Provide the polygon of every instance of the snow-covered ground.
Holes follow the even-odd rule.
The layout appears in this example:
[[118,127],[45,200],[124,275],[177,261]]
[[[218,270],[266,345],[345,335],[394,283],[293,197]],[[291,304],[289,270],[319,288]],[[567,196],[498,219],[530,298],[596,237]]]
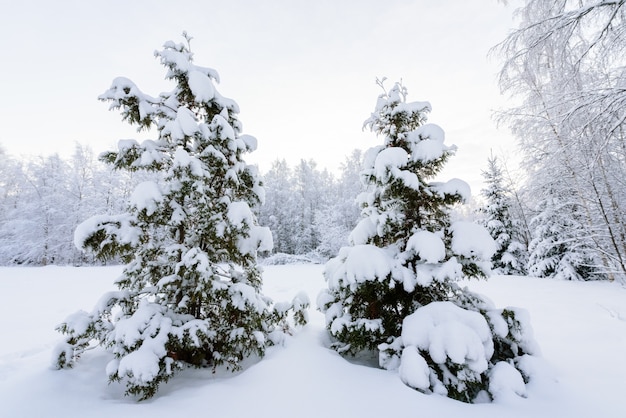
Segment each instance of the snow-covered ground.
[[[263,360],[249,364],[242,373],[213,375],[210,370],[186,370],[162,387],[154,398],[140,403],[123,395],[123,386],[107,383],[105,372],[108,355],[101,349],[89,351],[73,369],[58,371],[50,367],[51,350],[60,337],[53,327],[78,309],[90,310],[102,293],[112,289],[121,267],[78,268],[66,267],[0,268],[0,342],[0,417],[89,417],[132,416],[167,417],[191,415],[222,417],[477,417],[606,417],[625,417],[626,371],[626,289],[618,284],[569,282],[517,277],[493,277],[488,281],[467,283],[469,287],[491,298],[498,307],[517,306],[528,309],[545,366],[541,377],[529,385],[528,398],[506,398],[491,404],[469,405],[435,395],[424,395],[404,385],[397,374],[346,360],[329,349],[322,314],[312,308],[309,324],[287,340],[284,346],[271,348]],[[265,293],[277,301],[289,300],[302,289],[314,300],[324,284],[321,265],[265,266]]]

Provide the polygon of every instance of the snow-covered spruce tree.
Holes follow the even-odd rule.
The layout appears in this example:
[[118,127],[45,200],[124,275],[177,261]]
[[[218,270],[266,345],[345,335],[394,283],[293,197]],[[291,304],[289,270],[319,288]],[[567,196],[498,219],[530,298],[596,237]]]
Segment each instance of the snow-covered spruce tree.
[[160,383],[167,381],[176,370],[186,366],[240,368],[242,359],[251,355],[263,355],[266,347],[279,339],[288,326],[286,313],[293,307],[296,322],[304,323],[307,303],[305,296],[296,296],[293,304],[274,304],[261,293],[261,273],[257,263],[257,251],[271,250],[272,238],[269,229],[258,226],[253,210],[263,199],[263,190],[255,168],[244,163],[243,154],[256,149],[256,138],[241,134],[237,103],[220,95],[214,85],[219,75],[212,69],[194,65],[188,45],[190,37],[185,45],[167,41],[162,50],[155,53],[167,70],[166,78],[176,83],[173,90],[153,97],[141,92],[133,81],[118,77],[100,99],[111,103],[111,109],[120,109],[124,120],[139,127],[156,129],[158,138],[140,143],[130,140],[120,141],[117,152],[104,153],[101,158],[121,170],[148,170],[162,173],[161,181],[140,183],[130,198],[127,213],[96,216],[85,221],[76,229],[75,242],[78,247],[93,250],[101,259],[120,254],[127,264],[117,282],[119,290],[105,294],[90,313],[82,311],[70,316],[57,329],[67,335],[56,351],[55,362],[58,368],[71,366],[91,344],[100,344],[115,356],[105,369],[111,381],[125,381],[128,393],[145,399],[154,395]]
[[384,138],[384,144],[366,151],[362,179],[369,188],[361,196],[362,218],[350,235],[351,246],[343,247],[337,256],[328,262],[323,273],[329,286],[318,295],[318,308],[325,313],[327,326],[333,340],[332,347],[342,354],[351,355],[378,351],[380,367],[399,370],[400,378],[408,385],[425,393],[438,393],[466,402],[490,399],[505,390],[524,395],[526,374],[522,374],[527,353],[534,351],[534,342],[524,311],[514,308],[496,309],[489,302],[459,286],[456,281],[469,277],[483,277],[488,275],[495,244],[484,227],[471,223],[449,221],[449,208],[469,198],[469,186],[457,178],[444,183],[431,181],[456,149],[444,145],[444,132],[438,125],[424,123],[431,104],[424,102],[406,102],[406,89],[397,82],[389,91],[379,82],[385,93],[378,97],[375,111],[364,125]]
[[575,196],[564,193],[562,189],[548,186],[544,199],[539,202],[536,215],[530,221],[532,237],[529,247],[528,273],[532,276],[568,280],[597,280],[606,279],[606,275],[602,271],[602,263],[597,254],[597,248],[594,244],[589,230],[584,225],[580,207]]
[[524,275],[527,258],[526,248],[520,241],[516,239],[517,235],[515,223],[511,218],[510,209],[510,200],[508,196],[508,191],[504,184],[503,174],[496,157],[492,155],[488,160],[488,169],[482,173],[487,187],[481,191],[486,202],[484,207],[480,210],[486,215],[482,222],[496,243],[496,251],[492,258],[492,268],[494,272],[506,275]]

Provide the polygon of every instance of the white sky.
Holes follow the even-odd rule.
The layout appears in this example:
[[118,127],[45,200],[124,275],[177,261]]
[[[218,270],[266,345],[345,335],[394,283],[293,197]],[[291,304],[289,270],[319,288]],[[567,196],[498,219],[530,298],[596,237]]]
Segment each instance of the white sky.
[[76,142],[90,145],[96,153],[113,148],[118,139],[150,137],[138,133],[97,98],[118,75],[130,78],[146,93],[155,95],[172,87],[164,79],[165,71],[152,54],[167,40],[181,41],[183,29],[193,36],[192,47],[197,65],[215,68],[221,75],[220,93],[239,103],[244,131],[258,138],[260,148],[246,158],[265,172],[276,158],[285,158],[293,166],[302,158],[316,160],[320,166],[334,171],[354,148],[366,149],[381,142],[373,133],[361,131],[363,122],[370,114],[380,91],[374,79],[387,76],[389,84],[401,78],[409,91],[409,100],[429,100],[434,108],[429,121],[440,124],[447,134],[446,143],[458,145],[459,151],[446,168],[445,177],[459,177],[471,183],[474,196],[478,194],[489,151],[513,153],[514,142],[506,128],[496,130],[491,111],[505,105],[495,82],[499,63],[487,58],[488,49],[503,40],[512,26],[512,8],[494,0],[221,0],[135,1],[0,0],[0,36],[3,56],[0,77],[0,145],[11,155],[70,154]]

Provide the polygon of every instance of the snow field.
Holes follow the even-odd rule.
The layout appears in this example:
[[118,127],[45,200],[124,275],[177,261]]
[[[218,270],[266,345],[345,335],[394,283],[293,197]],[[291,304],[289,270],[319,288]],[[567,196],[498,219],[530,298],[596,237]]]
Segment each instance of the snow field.
[[[425,416],[482,418],[489,417],[592,417],[615,418],[623,416],[623,395],[626,385],[626,290],[613,283],[555,281],[530,278],[497,276],[487,281],[470,281],[468,287],[489,297],[498,307],[515,306],[528,310],[542,356],[539,376],[527,386],[527,399],[515,396],[502,397],[492,404],[466,404],[435,395],[424,395],[406,386],[397,374],[365,365],[363,361],[348,361],[326,347],[329,343],[322,314],[314,309],[309,311],[310,323],[285,341],[284,346],[270,348],[262,361],[251,359],[244,371],[236,374],[190,369],[178,374],[160,389],[155,398],[139,403],[123,395],[124,388],[117,384],[107,385],[105,365],[111,358],[101,349],[87,352],[73,369],[57,371],[50,367],[51,349],[60,339],[53,326],[78,309],[90,310],[104,291],[115,290],[113,283],[122,267],[45,267],[41,268],[0,268],[0,289],[3,299],[0,309],[0,327],[3,335],[0,347],[0,416],[32,418],[46,416],[81,417],[140,416],[167,417],[199,413],[222,417],[318,417],[322,416],[399,417]],[[289,301],[302,290],[313,300],[324,286],[321,265],[265,266],[264,292],[276,301]]]

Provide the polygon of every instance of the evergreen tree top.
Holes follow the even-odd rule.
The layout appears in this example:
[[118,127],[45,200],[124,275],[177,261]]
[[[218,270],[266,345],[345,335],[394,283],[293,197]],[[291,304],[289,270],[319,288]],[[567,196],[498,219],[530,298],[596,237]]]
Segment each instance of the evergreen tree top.
[[408,91],[400,82],[396,82],[389,90],[384,87],[384,78],[376,83],[385,91],[378,97],[374,111],[364,123],[364,128],[368,128],[384,139],[383,145],[370,149],[365,155],[365,166],[374,166],[376,176],[380,179],[386,178],[390,180],[389,174],[398,173],[407,187],[411,187],[417,190],[425,187],[424,181],[436,175],[441,169],[449,157],[456,152],[456,145],[444,146],[445,136],[444,130],[440,126],[427,122],[427,115],[432,109],[430,103],[426,101],[406,102]]
[[[170,41],[165,43],[162,50],[155,52],[155,56],[160,59],[161,64],[168,69],[165,79],[177,83],[172,91],[160,93],[157,98],[144,93],[130,79],[123,77],[115,78],[110,88],[98,97],[99,100],[111,102],[110,110],[121,109],[123,120],[137,126],[137,130],[156,128],[161,138],[168,138],[179,145],[185,135],[194,136],[196,132],[203,129],[203,124],[216,123],[215,119],[219,118],[226,122],[220,128],[227,131],[227,136],[235,138],[243,129],[237,118],[239,108],[235,101],[222,96],[215,87],[215,83],[219,83],[219,73],[211,68],[198,66],[193,63],[193,54],[189,48],[191,38],[187,37],[187,45]],[[177,120],[177,124],[172,123],[171,120]]]
[[364,123],[364,128],[366,127],[377,134],[385,136],[385,146],[401,146],[402,142],[407,139],[407,134],[425,123],[427,119],[427,114],[432,109],[430,103],[425,101],[407,102],[406,100],[408,92],[401,82],[396,82],[388,92],[384,86],[385,77],[381,80],[377,80],[377,84],[385,91],[378,98],[374,112],[371,115]]

